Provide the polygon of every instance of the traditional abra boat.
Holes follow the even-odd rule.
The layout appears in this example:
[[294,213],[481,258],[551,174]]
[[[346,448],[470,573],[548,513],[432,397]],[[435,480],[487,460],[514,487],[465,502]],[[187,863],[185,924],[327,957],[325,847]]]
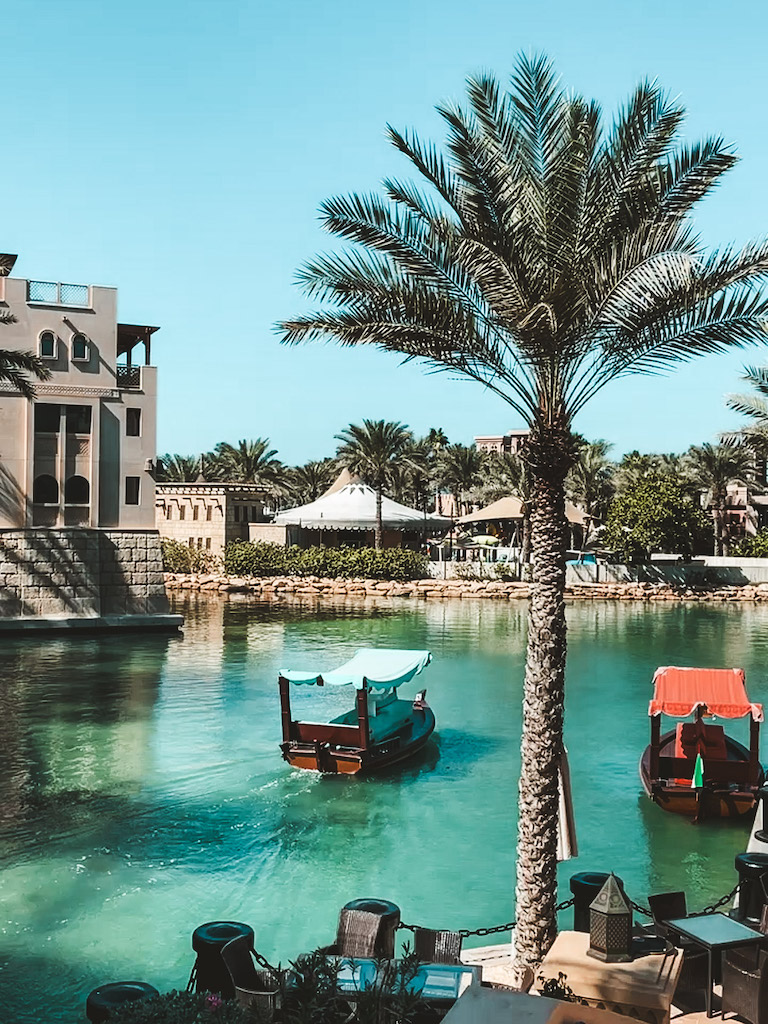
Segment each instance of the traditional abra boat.
[[[647,794],[664,809],[699,820],[705,817],[739,817],[755,808],[757,791],[764,782],[764,772],[759,760],[759,728],[763,718],[763,705],[751,702],[746,692],[744,671],[740,669],[713,669],[662,667],[654,675],[654,692],[649,708],[651,723],[651,740],[640,761],[641,780]],[[725,733],[722,726],[703,721],[710,718],[734,719],[750,716],[749,749]],[[673,731],[661,734],[661,714],[677,718],[695,717],[693,722],[679,723]]]
[[[420,673],[431,661],[431,652],[391,649],[360,649],[350,661],[335,670],[325,673],[281,669],[279,676],[283,740],[281,747],[283,758],[294,767],[333,774],[355,774],[371,772],[397,763],[413,755],[425,745],[435,727],[435,718],[425,699],[426,690],[422,690],[413,701],[398,699],[397,689]],[[328,686],[354,685],[357,689],[355,707],[327,723],[304,722],[291,719],[290,684]]]

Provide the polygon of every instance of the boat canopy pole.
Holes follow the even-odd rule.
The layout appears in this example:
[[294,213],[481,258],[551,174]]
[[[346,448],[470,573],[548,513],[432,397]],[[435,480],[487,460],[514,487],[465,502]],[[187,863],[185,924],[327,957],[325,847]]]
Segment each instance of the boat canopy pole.
[[288,680],[281,675],[279,678],[279,687],[281,711],[283,742],[289,742],[291,738],[291,719],[290,696],[290,685]]
[[367,685],[367,680],[363,677],[363,688],[356,690],[356,700],[358,720],[359,740],[360,749],[365,750],[368,748],[369,738],[368,692]]
[[759,749],[759,739],[760,723],[756,721],[753,717],[750,717],[750,743],[749,756],[750,780],[753,784],[757,783],[760,772]]
[[660,742],[661,728],[661,715],[655,715],[651,717],[651,732],[650,755],[649,771],[650,779],[655,782],[659,779],[659,775]]

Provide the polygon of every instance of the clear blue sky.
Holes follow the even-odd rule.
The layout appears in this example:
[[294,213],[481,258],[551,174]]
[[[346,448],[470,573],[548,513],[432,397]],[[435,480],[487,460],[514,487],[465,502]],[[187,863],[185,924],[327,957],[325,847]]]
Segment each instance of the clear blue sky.
[[[701,209],[698,226],[707,244],[740,243],[768,233],[766,7],[758,0],[726,4],[703,0],[552,0],[544,5],[516,0],[390,0],[385,5],[348,0],[131,0],[28,0],[3,7],[3,138],[5,157],[2,250],[19,253],[18,276],[118,286],[121,320],[159,325],[152,352],[160,373],[159,450],[183,453],[207,450],[218,441],[268,436],[285,461],[294,463],[334,453],[336,432],[363,417],[402,420],[419,433],[440,425],[454,441],[520,426],[504,405],[476,386],[399,365],[395,356],[323,345],[286,348],[279,345],[272,324],[305,308],[292,276],[303,261],[333,244],[316,222],[319,203],[330,194],[374,189],[386,174],[404,174],[407,166],[382,137],[386,121],[438,139],[437,101],[461,97],[466,75],[487,68],[505,79],[519,50],[544,51],[554,60],[567,86],[615,110],[642,76],[654,78],[686,104],[688,137],[717,134],[734,143],[743,160]],[[723,394],[740,389],[739,374],[745,361],[768,362],[768,351],[754,349],[684,367],[667,378],[638,378],[609,386],[576,425],[587,437],[613,441],[615,450],[679,451],[739,422],[724,406]]]

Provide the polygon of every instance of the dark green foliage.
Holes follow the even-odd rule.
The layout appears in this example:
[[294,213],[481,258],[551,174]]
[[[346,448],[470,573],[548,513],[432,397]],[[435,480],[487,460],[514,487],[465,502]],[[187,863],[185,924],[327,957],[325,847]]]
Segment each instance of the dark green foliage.
[[252,1019],[247,1012],[234,1001],[224,1001],[216,994],[171,991],[148,1000],[130,1002],[110,1012],[110,1024],[250,1024]]
[[567,983],[567,977],[563,972],[559,972],[557,978],[546,978],[540,975],[538,980],[541,984],[540,994],[546,997],[568,1002],[577,1002],[572,989]]
[[615,498],[610,505],[601,544],[616,551],[627,562],[646,561],[652,552],[673,552],[686,555],[708,549],[712,527],[712,517],[697,504],[688,498],[683,485],[672,478],[653,473],[630,486],[621,496]]
[[363,578],[401,581],[427,577],[427,557],[419,552],[396,548],[385,549],[338,547],[312,547],[305,549],[289,547],[263,542],[247,542],[235,541],[226,546],[224,564],[225,572],[232,575],[263,577],[276,576],[315,576],[327,578]]
[[755,558],[768,558],[768,528],[763,527],[753,536],[743,538],[738,544],[734,545],[732,552],[736,557]]
[[162,540],[161,544],[162,548],[164,571],[175,573],[197,573],[212,572],[221,568],[221,560],[207,551],[190,547],[178,541],[172,540]]

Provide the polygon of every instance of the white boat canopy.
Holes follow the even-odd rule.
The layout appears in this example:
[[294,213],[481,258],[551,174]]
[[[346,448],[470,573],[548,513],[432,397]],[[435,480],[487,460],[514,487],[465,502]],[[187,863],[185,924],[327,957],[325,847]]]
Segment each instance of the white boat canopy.
[[313,684],[338,686],[353,684],[359,689],[372,687],[381,689],[397,687],[409,681],[423,670],[430,662],[432,658],[430,651],[393,649],[359,649],[351,660],[338,668],[325,673],[302,670],[280,670],[280,676],[295,684]]
[[[376,491],[360,481],[352,481],[333,493],[327,493],[309,504],[279,512],[275,517],[276,524],[301,526],[308,529],[355,530],[372,530],[376,523]],[[427,515],[420,511],[400,504],[383,495],[382,500],[382,520],[384,529],[420,532],[424,530],[446,532],[452,528],[452,522],[450,518],[433,514]]]

